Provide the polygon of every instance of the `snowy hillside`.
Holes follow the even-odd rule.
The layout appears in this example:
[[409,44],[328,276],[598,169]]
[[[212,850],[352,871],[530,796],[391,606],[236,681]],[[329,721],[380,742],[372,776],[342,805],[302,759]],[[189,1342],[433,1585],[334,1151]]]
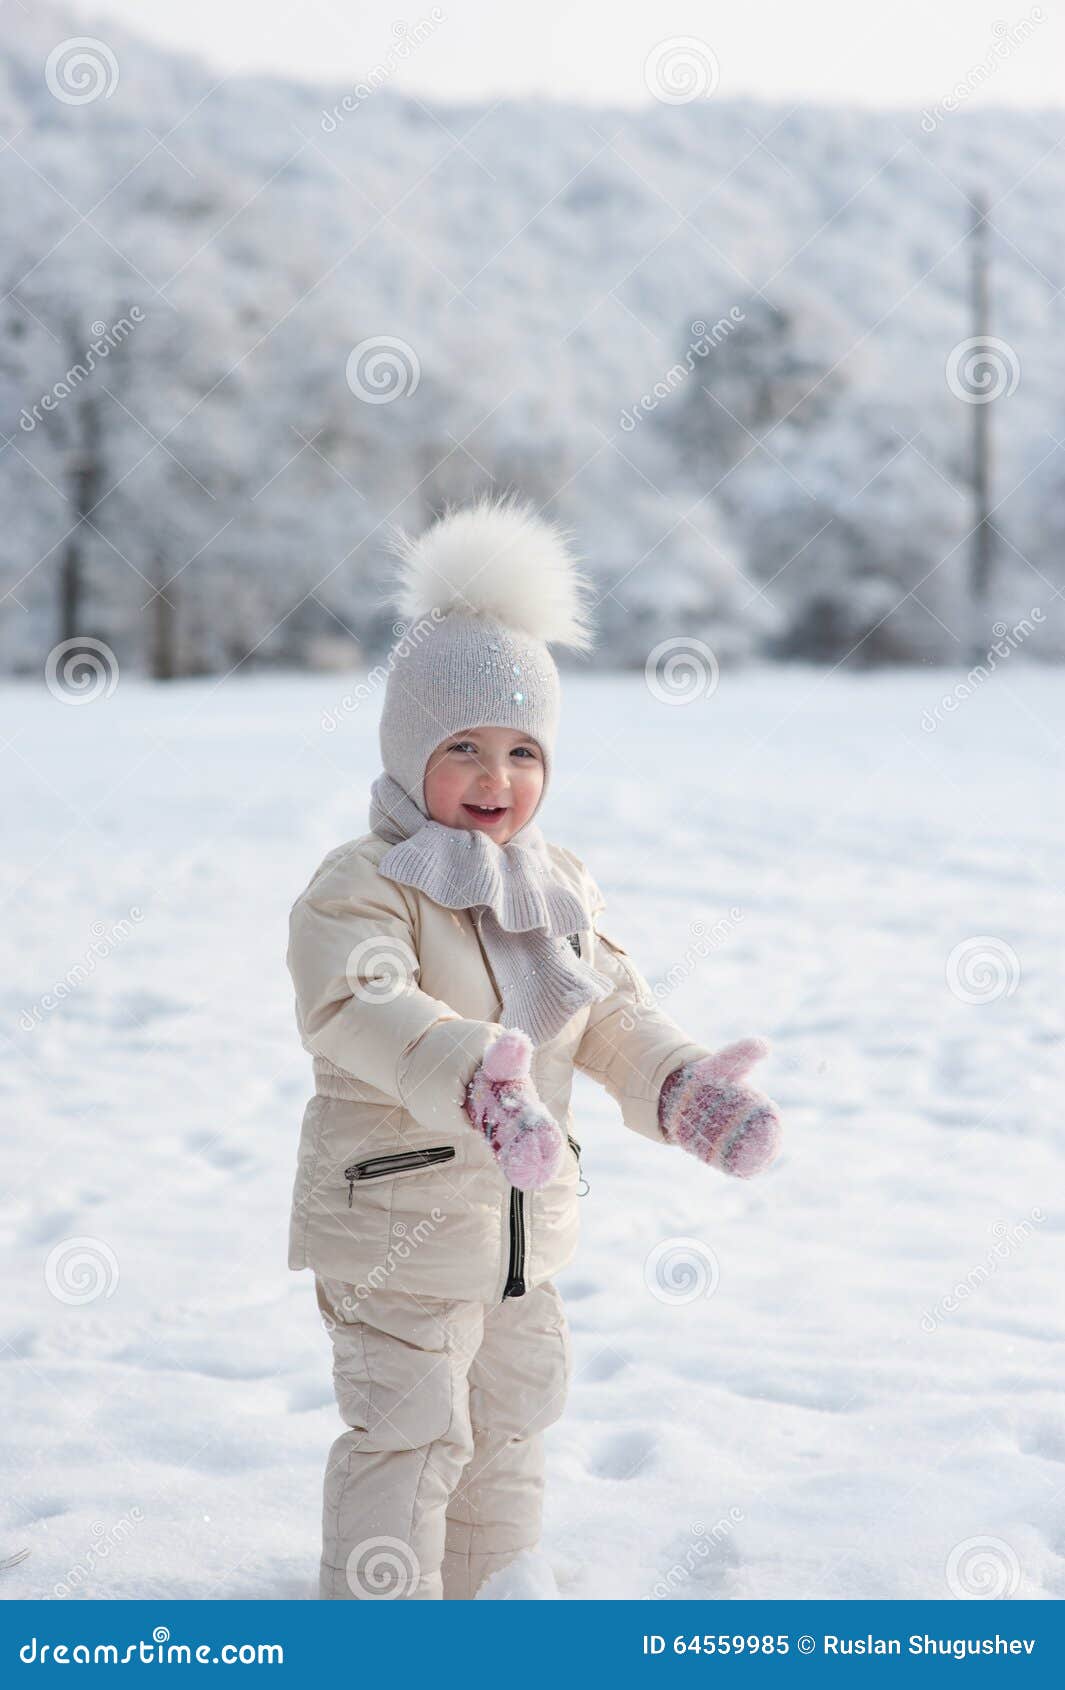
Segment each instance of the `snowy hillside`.
[[513,483],[572,525],[603,590],[601,664],[639,664],[652,644],[682,628],[706,638],[722,658],[762,650],[829,658],[958,660],[971,510],[967,489],[975,371],[957,351],[969,334],[968,195],[983,190],[991,203],[991,330],[1005,345],[991,359],[997,573],[990,616],[1047,611],[1029,651],[1062,655],[1063,364],[1065,149],[1062,111],[859,112],[714,98],[601,112],[536,100],[435,108],[383,86],[372,94],[229,76],[136,39],[104,19],[81,72],[58,49],[92,31],[84,17],[45,3],[13,13],[0,56],[0,191],[5,231],[0,339],[0,499],[0,669],[38,673],[56,638],[59,573],[79,514],[83,590],[78,632],[109,641],[125,668],[147,666],[164,587],[180,671],[217,671],[239,662],[323,663],[353,639],[378,650],[390,619],[376,601],[387,523],[419,524],[446,497]]
[[[565,1418],[549,1431],[546,1549],[566,1598],[1065,1596],[1065,1452],[1061,1402],[1065,1041],[1061,935],[1065,825],[1061,674],[1034,666],[1001,672],[931,730],[922,723],[959,679],[953,671],[852,676],[778,664],[728,675],[712,699],[668,710],[634,676],[570,679],[544,830],[585,858],[607,895],[609,917],[675,1019],[708,1044],[764,1032],[774,1047],[756,1077],[783,1107],[787,1150],[763,1182],[728,1181],[626,1132],[613,1101],[580,1075],[574,1101],[587,1179],[581,1253],[560,1281],[575,1341],[575,1379]],[[377,771],[376,711],[351,711],[323,732],[339,697],[335,680],[268,677],[237,685],[124,683],[111,698],[73,709],[32,688],[2,690],[9,845],[2,859],[5,1171],[2,1250],[0,1557],[31,1552],[0,1578],[3,1596],[314,1596],[322,1470],[339,1425],[310,1276],[286,1271],[288,1200],[311,1063],[298,1044],[284,955],[289,905],[328,848],[365,831],[368,784]],[[655,1279],[646,1264],[660,1246],[680,1272]]]

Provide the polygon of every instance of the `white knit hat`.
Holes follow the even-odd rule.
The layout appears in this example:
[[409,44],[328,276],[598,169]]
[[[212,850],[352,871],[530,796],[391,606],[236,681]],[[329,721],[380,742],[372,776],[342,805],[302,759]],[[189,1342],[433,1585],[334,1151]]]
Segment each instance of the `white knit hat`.
[[537,811],[547,790],[559,713],[560,683],[548,642],[583,652],[592,646],[592,630],[581,594],[592,586],[578,571],[564,531],[539,516],[530,503],[509,495],[498,498],[485,495],[469,508],[450,508],[413,542],[402,535],[391,547],[403,562],[392,602],[409,624],[392,648],[380,729],[382,766],[425,815],[424,774],[429,757],[447,736],[489,725],[518,729],[538,740],[544,759],[544,780]]

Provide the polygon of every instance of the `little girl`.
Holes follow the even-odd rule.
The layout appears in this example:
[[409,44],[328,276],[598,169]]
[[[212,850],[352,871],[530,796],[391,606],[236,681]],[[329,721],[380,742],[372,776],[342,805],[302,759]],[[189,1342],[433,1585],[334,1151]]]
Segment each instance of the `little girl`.
[[627,1128],[741,1178],[760,1172],[777,1153],[779,1113],[741,1077],[768,1045],[747,1038],[713,1055],[665,1016],[624,947],[601,930],[604,897],[583,863],[533,824],[551,779],[560,685],[549,642],[584,651],[592,644],[581,577],[561,532],[519,501],[483,499],[468,509],[450,510],[415,542],[401,541],[397,607],[409,624],[390,654],[380,732],[383,771],[372,786],[369,832],[331,851],[291,909],[288,955],[301,1042],[313,1056],[315,1090],[303,1117],[291,1220],[289,1266],[315,1271],[318,1303],[334,1344],[334,1383],[345,1431],[332,1447],[325,1480],[320,1595],[327,1599],[472,1599],[488,1576],[538,1545],[542,1514],[544,1430],[562,1414],[572,1373],[569,1331],[554,1278],[575,1257],[580,1159],[570,1100],[574,1067],[594,1077],[615,1097]]

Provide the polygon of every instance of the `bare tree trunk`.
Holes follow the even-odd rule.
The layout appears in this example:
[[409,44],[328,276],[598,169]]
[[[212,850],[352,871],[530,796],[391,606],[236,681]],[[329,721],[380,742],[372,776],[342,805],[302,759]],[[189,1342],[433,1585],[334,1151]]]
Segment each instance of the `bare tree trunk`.
[[87,395],[78,406],[77,443],[68,457],[75,521],[62,555],[60,570],[59,637],[62,642],[85,635],[86,629],[81,626],[84,591],[84,549],[88,531],[86,524],[103,493],[103,462],[99,448],[96,406]]
[[177,621],[174,585],[164,586],[165,567],[163,561],[157,558],[153,570],[156,595],[151,602],[152,628],[150,663],[151,675],[158,680],[172,680],[177,674]]

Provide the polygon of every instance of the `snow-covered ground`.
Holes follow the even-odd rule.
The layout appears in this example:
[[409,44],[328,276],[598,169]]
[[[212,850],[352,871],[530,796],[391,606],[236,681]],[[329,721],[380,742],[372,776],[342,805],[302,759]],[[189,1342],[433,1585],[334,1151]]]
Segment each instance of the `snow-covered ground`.
[[[609,918],[679,1022],[707,1044],[765,1032],[774,1052],[751,1076],[783,1105],[787,1150],[764,1181],[733,1182],[625,1131],[614,1103],[581,1075],[574,1098],[588,1181],[581,1253],[560,1281],[574,1336],[577,1370],[566,1415],[549,1433],[545,1548],[565,1598],[1065,1596],[1065,1418],[1062,1399],[1065,992],[1062,957],[1065,673],[1016,666],[1001,669],[930,733],[921,719],[960,678],[948,671],[861,676],[794,668],[725,674],[715,695],[675,707],[655,699],[638,676],[565,679],[564,720],[544,831],[584,856],[609,898]],[[2,689],[4,810],[2,1335],[3,1465],[0,1556],[31,1553],[0,1576],[3,1596],[311,1597],[316,1589],[321,1469],[340,1424],[310,1277],[285,1268],[289,1189],[311,1062],[297,1042],[284,955],[289,905],[329,847],[365,831],[368,784],[378,768],[375,700],[321,727],[352,683],[323,677],[183,683],[161,691],[124,678],[113,697],[74,709],[28,687]]]

